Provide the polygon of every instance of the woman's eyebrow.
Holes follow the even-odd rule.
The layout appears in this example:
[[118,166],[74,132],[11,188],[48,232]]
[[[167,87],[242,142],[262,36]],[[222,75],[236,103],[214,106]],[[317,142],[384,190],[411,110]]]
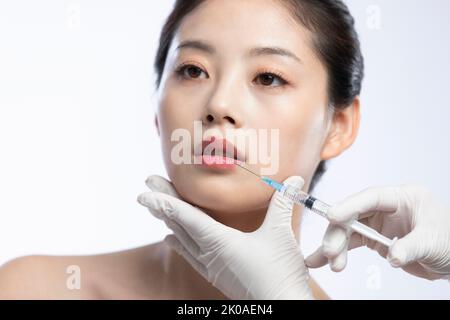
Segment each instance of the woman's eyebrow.
[[279,47],[259,47],[255,48],[250,49],[250,56],[272,55],[278,55],[287,57],[291,58],[295,60],[299,63],[302,64],[302,60],[296,55],[292,52],[286,49]]
[[184,48],[190,48],[199,50],[210,54],[214,54],[216,51],[214,47],[202,41],[198,40],[187,40],[182,42],[177,46],[176,51],[178,51]]
[[[249,56],[274,55],[278,55],[288,57],[293,59],[302,64],[302,60],[296,55],[292,52],[286,49],[279,47],[256,47],[249,50]],[[199,40],[187,40],[182,42],[177,46],[176,50],[178,51],[184,48],[196,49],[212,55],[216,53],[216,49],[211,45],[203,41]]]

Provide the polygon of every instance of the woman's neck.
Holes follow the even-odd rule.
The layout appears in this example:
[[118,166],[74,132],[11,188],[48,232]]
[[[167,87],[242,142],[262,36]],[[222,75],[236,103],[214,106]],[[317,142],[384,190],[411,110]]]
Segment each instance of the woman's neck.
[[165,273],[163,283],[164,298],[169,299],[198,300],[202,299],[205,300],[224,300],[228,298],[198,273],[183,257],[178,254],[163,242],[161,245],[163,246],[165,251],[164,266]]
[[[164,286],[164,291],[169,292],[176,293],[180,299],[228,299],[222,293],[199,274],[184,258],[179,255],[166,244],[162,243],[163,249],[165,252],[163,260],[165,273]],[[236,222],[236,216],[231,216],[235,219],[224,219],[220,222],[226,225],[245,232],[250,232],[256,230],[261,224],[264,219],[265,215],[260,212],[256,211],[251,213],[242,215],[242,219]],[[299,237],[300,215],[300,209],[295,205],[293,213],[292,225],[295,236],[298,242]]]
[[[225,225],[243,232],[249,232],[256,231],[262,224],[266,216],[267,210],[269,208],[263,208],[263,209],[236,214],[211,212],[204,210],[208,215],[212,217],[217,221]],[[299,232],[302,212],[303,208],[299,207],[298,205],[294,205],[292,216],[292,228],[294,232],[297,242],[299,242]]]
[[264,220],[267,208],[263,208],[263,209],[245,212],[233,213],[213,212],[206,210],[204,210],[208,215],[212,217],[217,221],[229,227],[239,230],[243,232],[251,232],[257,230],[260,226]]

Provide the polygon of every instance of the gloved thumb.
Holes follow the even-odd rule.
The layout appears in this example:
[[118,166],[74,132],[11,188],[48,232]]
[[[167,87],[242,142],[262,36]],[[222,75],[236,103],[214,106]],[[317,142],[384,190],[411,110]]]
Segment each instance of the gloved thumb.
[[426,254],[425,250],[422,250],[422,243],[423,239],[420,238],[417,231],[413,230],[413,231],[402,238],[395,241],[393,245],[389,249],[387,257],[388,262],[394,267],[402,267],[412,262],[420,260],[424,258]]
[[[276,191],[273,195],[270,202],[265,220],[264,221],[263,225],[269,226],[290,225],[292,217],[293,201],[287,198],[284,198],[281,193]],[[300,190],[304,184],[304,179],[299,176],[292,176],[283,181],[283,184],[292,186]]]
[[166,179],[160,176],[156,175],[152,175],[147,178],[145,182],[148,187],[153,191],[155,192],[159,192],[167,194],[177,198],[180,198],[172,183]]

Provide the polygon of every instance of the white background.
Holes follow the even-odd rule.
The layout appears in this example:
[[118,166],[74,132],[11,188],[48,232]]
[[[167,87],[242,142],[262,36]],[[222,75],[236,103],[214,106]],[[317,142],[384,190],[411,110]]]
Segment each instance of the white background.
[[[159,141],[153,123],[155,100],[153,96],[153,60],[162,23],[171,8],[173,1],[124,0],[120,1],[0,0],[0,263],[21,255],[36,254],[91,254],[121,250],[158,241],[169,231],[136,202],[137,195],[147,190],[143,180],[150,174],[166,175],[162,162]],[[347,2],[357,22],[366,61],[366,74],[362,97],[362,122],[359,137],[351,150],[332,162],[315,194],[331,204],[370,185],[384,185],[417,182],[429,188],[450,207],[448,192],[450,154],[448,140],[450,136],[448,95],[450,67],[450,18],[450,1],[388,0],[379,1],[353,0]],[[374,252],[364,248],[351,252],[347,269],[338,275],[324,268],[310,272],[334,299],[450,298],[450,285],[443,281],[431,282],[415,278],[399,270],[393,269]],[[307,214],[303,226],[303,250],[307,255],[319,244],[326,225],[322,218]]]

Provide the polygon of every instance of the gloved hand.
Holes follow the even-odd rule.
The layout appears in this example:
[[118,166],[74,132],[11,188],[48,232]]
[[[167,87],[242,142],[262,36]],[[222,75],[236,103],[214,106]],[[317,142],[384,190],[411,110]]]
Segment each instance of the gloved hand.
[[[137,198],[141,204],[149,208],[154,216],[164,221],[174,234],[166,237],[165,241],[189,262],[192,267],[211,283],[231,299],[312,299],[312,294],[308,283],[309,274],[291,226],[293,203],[281,197],[280,193],[275,193],[272,198],[264,221],[260,228],[253,232],[243,232],[224,225],[215,220],[198,208],[181,200],[170,182],[161,177],[151,175],[147,180],[147,185],[154,191],[142,194]],[[299,188],[305,183],[301,177],[293,176],[284,181]]]
[[[378,252],[381,256],[386,257],[392,266],[402,268],[408,273],[431,280],[443,278],[448,278],[450,274],[450,211],[427,191],[421,187],[413,185],[404,185],[396,187],[380,187],[370,188],[347,198],[342,202],[331,207],[328,213],[330,223],[323,239],[322,246],[306,259],[307,266],[316,268],[329,263],[332,270],[337,271],[343,270],[347,261],[347,251],[362,246],[366,246]],[[373,228],[389,238],[399,237],[389,249],[384,246],[352,231],[345,225],[356,219]]]

